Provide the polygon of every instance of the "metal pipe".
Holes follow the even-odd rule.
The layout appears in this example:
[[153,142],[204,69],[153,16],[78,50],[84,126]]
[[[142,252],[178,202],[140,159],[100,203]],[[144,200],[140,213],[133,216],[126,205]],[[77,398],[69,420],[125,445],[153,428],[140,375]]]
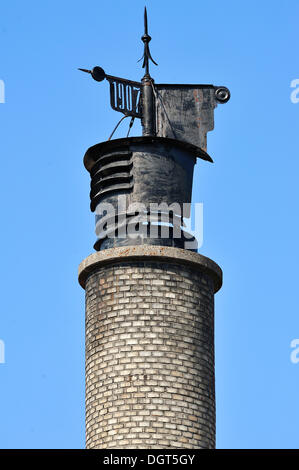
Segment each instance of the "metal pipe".
[[155,104],[153,90],[152,86],[153,80],[149,77],[145,76],[142,80],[142,116],[141,120],[142,122],[143,136],[156,136],[155,109]]

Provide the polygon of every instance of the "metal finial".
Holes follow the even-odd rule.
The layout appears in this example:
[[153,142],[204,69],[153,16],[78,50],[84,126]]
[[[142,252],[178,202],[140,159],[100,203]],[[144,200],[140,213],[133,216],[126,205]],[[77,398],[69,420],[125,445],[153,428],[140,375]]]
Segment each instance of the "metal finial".
[[152,38],[151,37],[148,33],[148,29],[147,10],[145,6],[144,13],[144,34],[141,38],[144,44],[144,53],[142,57],[139,61],[143,59],[143,62],[142,67],[145,68],[145,77],[150,77],[149,70],[149,60],[150,60],[156,65],[158,65],[153,59],[150,52],[149,46],[149,42],[150,42]]

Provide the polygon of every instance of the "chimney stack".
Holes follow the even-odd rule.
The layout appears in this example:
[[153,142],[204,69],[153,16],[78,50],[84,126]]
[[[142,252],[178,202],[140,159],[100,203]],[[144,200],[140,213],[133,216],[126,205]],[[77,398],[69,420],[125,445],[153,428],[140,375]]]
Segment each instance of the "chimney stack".
[[216,263],[197,252],[196,238],[184,230],[184,218],[189,218],[194,166],[198,159],[213,161],[206,151],[206,135],[214,126],[214,107],[229,100],[230,94],[228,88],[209,85],[183,85],[155,84],[149,73],[150,52],[146,10],[145,11],[144,49],[143,64],[146,73],[140,83],[106,74],[100,66],[88,71],[96,81],[109,80],[111,107],[131,119],[129,130],[135,119],[142,119],[143,136],[109,140],[95,145],[87,150],[83,162],[91,177],[91,210],[95,213],[97,239],[94,246],[96,252],[87,257],[79,266],[79,282],[86,292],[86,448],[194,449],[215,447],[214,309],[214,294],[220,289],[222,282],[222,271]]

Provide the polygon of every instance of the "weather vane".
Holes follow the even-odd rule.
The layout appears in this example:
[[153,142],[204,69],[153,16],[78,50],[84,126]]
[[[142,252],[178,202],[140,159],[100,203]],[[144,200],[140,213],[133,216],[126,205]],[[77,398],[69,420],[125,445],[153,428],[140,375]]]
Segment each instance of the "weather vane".
[[[148,33],[148,26],[147,11],[145,6],[144,15],[144,33],[141,38],[144,44],[144,53],[139,61],[143,60],[142,67],[146,70],[141,82],[130,80],[106,74],[102,67],[96,66],[92,70],[80,68],[78,69],[91,75],[93,79],[100,82],[106,79],[110,85],[110,101],[112,109],[125,114],[116,126],[108,140],[110,140],[121,121],[127,117],[131,117],[128,136],[135,118],[141,119],[143,136],[152,136],[172,138],[192,144],[206,151],[206,134],[214,128],[214,109],[218,103],[226,103],[230,97],[230,91],[225,87],[206,84],[155,84],[149,72],[149,60],[158,65],[151,56],[149,45],[151,37]],[[212,160],[207,154],[205,160]]]

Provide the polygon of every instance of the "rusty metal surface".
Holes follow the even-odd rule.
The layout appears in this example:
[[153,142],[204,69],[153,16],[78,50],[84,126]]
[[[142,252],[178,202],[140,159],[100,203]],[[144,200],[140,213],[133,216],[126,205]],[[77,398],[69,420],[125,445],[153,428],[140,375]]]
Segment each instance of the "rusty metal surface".
[[199,147],[206,151],[207,148],[207,133],[214,129],[214,109],[220,101],[216,94],[219,87],[215,87],[212,85],[180,85],[159,84],[155,85],[156,95],[156,135],[160,137],[167,137],[190,143]]
[[[191,240],[182,227],[180,238],[175,231],[182,226],[182,215],[190,217],[183,208],[185,203],[191,203],[193,169],[196,162],[196,155],[191,151],[192,147],[172,139],[162,138],[144,138],[120,139],[106,143],[96,145],[88,150],[85,162],[91,177],[90,206],[92,211],[96,213],[96,229],[98,240],[94,246],[96,250],[100,250],[117,246],[125,246],[145,244],[184,247],[185,238]],[[118,231],[123,226],[127,226],[135,216],[135,211],[129,212],[127,207],[136,207],[141,203],[143,207],[138,219],[147,226],[147,231],[136,238],[116,236],[110,237],[105,225],[117,215],[116,227]],[[161,235],[162,226],[164,221],[163,203],[169,206],[174,204],[173,211],[169,220],[171,226],[167,237]],[[147,215],[151,208],[151,204],[157,204],[160,208],[156,215],[156,219],[149,222]],[[160,227],[156,236],[148,236],[153,222]],[[107,211],[107,204],[114,206],[114,211],[102,212],[103,208]],[[121,208],[119,204],[119,195],[122,195]]]
[[182,141],[178,141],[170,138],[165,138],[149,136],[148,137],[136,136],[138,137],[120,138],[102,142],[94,145],[87,150],[84,156],[84,167],[90,172],[94,165],[94,164],[102,154],[111,152],[123,146],[127,151],[132,144],[146,144],[144,145],[153,144],[162,145],[167,144],[178,147],[185,151],[190,153],[196,157],[213,163],[212,158],[204,151],[200,148],[191,144]]

